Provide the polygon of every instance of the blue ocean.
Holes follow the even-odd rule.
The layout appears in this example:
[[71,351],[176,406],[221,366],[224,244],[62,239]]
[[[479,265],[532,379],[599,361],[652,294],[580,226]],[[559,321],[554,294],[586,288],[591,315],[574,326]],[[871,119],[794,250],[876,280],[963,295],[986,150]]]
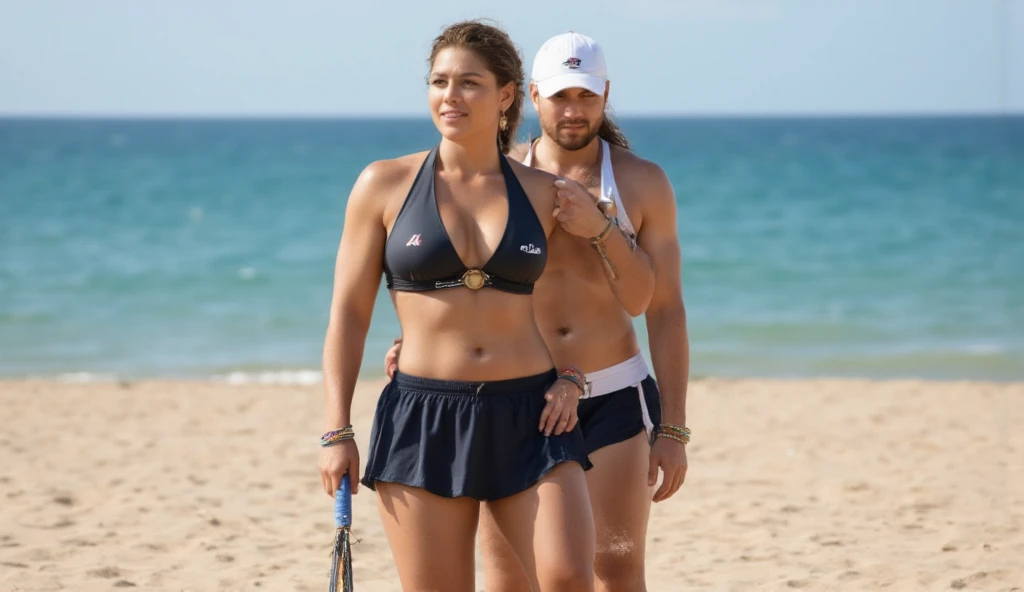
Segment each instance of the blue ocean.
[[[679,206],[679,225],[694,377],[842,377],[1024,380],[1024,117],[959,118],[749,119],[623,118],[620,123],[639,154],[660,164],[673,182]],[[333,266],[348,190],[368,162],[427,148],[439,139],[429,118],[376,120],[0,120],[0,377],[48,377],[64,379],[212,378],[238,382],[318,382],[320,357],[331,292]],[[363,378],[382,375],[381,357],[399,328],[382,286],[364,356]],[[641,318],[636,328],[647,341]]]

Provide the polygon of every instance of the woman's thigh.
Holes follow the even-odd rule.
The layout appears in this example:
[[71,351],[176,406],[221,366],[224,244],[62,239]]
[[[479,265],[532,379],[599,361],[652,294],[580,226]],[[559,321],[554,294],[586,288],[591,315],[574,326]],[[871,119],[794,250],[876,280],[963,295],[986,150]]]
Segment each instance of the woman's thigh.
[[378,497],[378,507],[403,589],[421,592],[474,592],[474,542],[479,512],[479,501],[469,498],[448,498],[435,495],[422,489],[394,483],[377,482],[376,486]]

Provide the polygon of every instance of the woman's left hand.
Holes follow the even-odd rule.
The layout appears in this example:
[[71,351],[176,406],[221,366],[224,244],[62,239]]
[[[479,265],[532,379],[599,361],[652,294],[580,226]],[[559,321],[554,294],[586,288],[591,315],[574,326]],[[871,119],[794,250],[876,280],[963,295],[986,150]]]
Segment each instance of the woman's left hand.
[[573,382],[563,378],[559,378],[549,388],[545,394],[546,405],[542,413],[540,420],[539,430],[549,436],[553,433],[557,435],[573,430],[578,421],[578,402],[582,393],[577,385]]

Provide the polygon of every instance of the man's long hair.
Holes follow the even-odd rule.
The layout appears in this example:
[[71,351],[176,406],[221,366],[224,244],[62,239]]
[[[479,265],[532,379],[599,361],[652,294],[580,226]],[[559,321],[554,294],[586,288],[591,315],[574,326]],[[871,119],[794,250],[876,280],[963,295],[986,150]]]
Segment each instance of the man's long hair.
[[607,109],[603,115],[603,119],[598,132],[598,136],[613,145],[618,146],[627,150],[631,150],[629,142],[620,128],[612,119]]

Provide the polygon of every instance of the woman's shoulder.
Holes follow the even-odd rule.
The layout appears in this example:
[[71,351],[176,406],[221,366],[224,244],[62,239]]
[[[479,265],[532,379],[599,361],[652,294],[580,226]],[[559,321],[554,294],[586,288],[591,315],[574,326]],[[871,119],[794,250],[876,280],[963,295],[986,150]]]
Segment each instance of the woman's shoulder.
[[370,163],[361,171],[352,188],[347,206],[350,211],[361,211],[367,216],[387,218],[393,218],[429,152],[424,151],[391,159],[376,160]]
[[419,171],[430,151],[423,151],[394,158],[374,161],[367,165],[360,174],[356,182],[357,186],[361,186],[365,189],[373,189],[377,190],[386,189],[395,185],[401,184]]

